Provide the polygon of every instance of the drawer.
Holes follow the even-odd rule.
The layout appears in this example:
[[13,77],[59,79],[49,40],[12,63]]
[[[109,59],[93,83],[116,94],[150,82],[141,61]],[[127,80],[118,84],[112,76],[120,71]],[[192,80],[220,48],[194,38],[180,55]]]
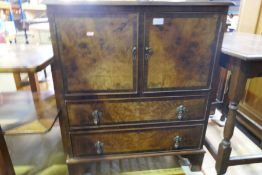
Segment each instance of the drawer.
[[120,130],[109,130],[97,132],[89,132],[71,133],[71,139],[73,152],[74,156],[101,155],[111,154],[128,153],[150,152],[153,151],[167,151],[187,149],[195,149],[200,148],[201,141],[203,128],[203,125],[195,125],[193,126],[182,126],[176,127],[172,126],[168,127],[159,127],[138,129]]
[[124,124],[142,122],[148,122],[179,121],[202,120],[204,119],[206,108],[206,97],[183,98],[175,98],[172,97],[168,98],[158,98],[136,99],[111,100],[103,101],[67,102],[67,109],[69,121],[70,126],[89,125],[87,126],[118,124]]

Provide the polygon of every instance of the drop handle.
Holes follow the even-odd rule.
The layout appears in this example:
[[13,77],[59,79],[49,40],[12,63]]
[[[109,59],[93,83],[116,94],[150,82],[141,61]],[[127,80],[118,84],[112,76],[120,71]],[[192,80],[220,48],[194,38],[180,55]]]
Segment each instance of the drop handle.
[[96,125],[100,124],[102,117],[103,113],[100,111],[96,110],[92,112],[93,121],[94,125]]
[[187,110],[185,106],[181,105],[179,106],[178,106],[176,110],[177,114],[177,119],[180,120],[184,119],[185,118],[185,114]]
[[152,48],[149,47],[145,47],[145,60],[147,61],[148,60],[150,56],[153,52]]
[[174,143],[174,149],[176,149],[180,148],[181,145],[180,144],[182,141],[183,140],[181,136],[177,136],[173,139]]
[[103,142],[97,141],[94,146],[95,146],[96,152],[96,153],[100,155],[101,154],[103,154],[103,150],[104,144]]
[[132,56],[134,63],[136,61],[137,55],[137,47],[135,45],[132,50]]

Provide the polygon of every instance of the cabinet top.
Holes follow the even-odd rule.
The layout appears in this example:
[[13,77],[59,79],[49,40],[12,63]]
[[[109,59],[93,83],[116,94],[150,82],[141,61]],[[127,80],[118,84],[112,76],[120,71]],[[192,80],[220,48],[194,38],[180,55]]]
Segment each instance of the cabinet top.
[[126,6],[131,5],[140,6],[163,6],[168,5],[181,6],[179,5],[186,6],[188,5],[193,6],[223,6],[234,5],[233,1],[227,0],[44,0],[44,3],[48,5],[109,5]]

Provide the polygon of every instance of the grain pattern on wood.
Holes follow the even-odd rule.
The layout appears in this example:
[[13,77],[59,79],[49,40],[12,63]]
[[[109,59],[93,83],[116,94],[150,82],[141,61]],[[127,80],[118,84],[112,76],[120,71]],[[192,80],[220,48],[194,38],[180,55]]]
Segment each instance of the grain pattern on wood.
[[71,133],[72,148],[75,156],[97,155],[97,150],[95,145],[98,141],[103,143],[103,154],[127,153],[138,152],[163,151],[168,151],[175,150],[174,145],[175,144],[174,137],[179,136],[183,138],[179,143],[178,150],[184,149],[188,149],[199,148],[203,126],[201,125],[196,125],[194,126],[172,127],[160,128],[146,129],[148,128],[134,130],[132,131],[128,130],[114,131],[108,131],[97,133]]
[[218,17],[217,15],[208,15],[198,16],[197,14],[171,15],[164,14],[150,15],[150,13],[146,19],[147,31],[148,33],[147,40],[148,47],[152,48],[150,55],[147,60],[147,66],[145,70],[147,75],[146,89],[168,89],[173,88],[177,89],[186,88],[194,89],[202,87],[207,88],[209,84],[210,72],[211,68],[210,66],[212,62],[215,49],[217,31]]
[[92,15],[78,16],[56,17],[57,29],[60,40],[59,40],[61,56],[63,63],[67,89],[68,92],[95,91],[117,90],[126,91],[130,91],[134,90],[136,81],[136,59],[133,59],[133,48],[138,46],[136,42],[137,36],[137,16],[134,12],[129,14],[113,15]]
[[[205,115],[206,98],[204,97],[190,99],[186,98],[182,99],[170,98],[161,99],[157,98],[153,99],[145,99],[140,101],[134,100],[120,100],[98,101],[94,101],[83,103],[68,103],[67,106],[69,122],[71,126],[88,125],[94,125],[94,118],[93,113],[96,111],[100,112],[101,114],[98,125],[103,125],[130,123],[141,122],[164,121],[174,121],[203,120]],[[182,105],[186,107],[186,111],[183,115],[182,119],[177,118],[179,114],[177,108]]]

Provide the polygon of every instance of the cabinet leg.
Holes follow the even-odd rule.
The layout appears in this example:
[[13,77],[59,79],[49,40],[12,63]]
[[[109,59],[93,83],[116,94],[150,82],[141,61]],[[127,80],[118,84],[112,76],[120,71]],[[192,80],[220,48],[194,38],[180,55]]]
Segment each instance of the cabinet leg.
[[192,172],[197,171],[201,171],[202,163],[203,163],[204,153],[202,154],[192,155],[184,156],[182,157],[188,158],[191,164],[191,170]]
[[94,171],[93,170],[91,167],[92,164],[77,164],[71,165],[71,164],[69,165],[68,163],[68,167],[69,175],[94,175],[98,174]]

